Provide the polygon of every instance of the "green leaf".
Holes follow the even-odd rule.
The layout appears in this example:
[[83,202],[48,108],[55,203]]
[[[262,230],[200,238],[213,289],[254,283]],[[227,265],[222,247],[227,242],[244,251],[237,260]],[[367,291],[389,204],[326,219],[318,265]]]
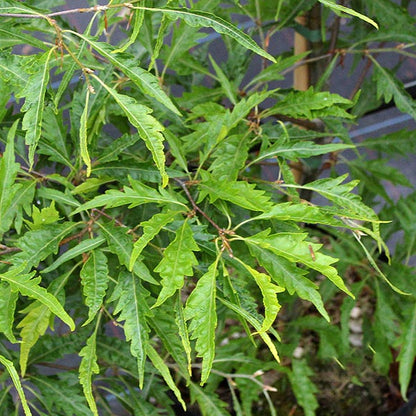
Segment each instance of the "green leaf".
[[[51,320],[51,309],[46,305],[38,301],[32,303],[21,312],[27,314],[18,324],[17,328],[21,328],[20,335],[21,339],[20,348],[20,355],[19,360],[22,374],[25,374],[28,361],[29,353],[40,337],[44,335],[49,326],[53,327],[53,320]],[[52,295],[55,297],[62,292],[63,288],[67,281],[74,271],[76,266],[69,271],[69,272],[54,280],[48,288]]]
[[200,184],[201,191],[198,201],[199,202],[203,200],[207,194],[210,196],[210,202],[214,204],[217,199],[221,199],[232,203],[247,209],[255,211],[268,211],[271,207],[270,197],[265,195],[265,192],[260,190],[255,189],[255,185],[244,181],[222,182],[220,183],[210,175],[207,172],[201,171],[201,175],[203,180]]
[[29,160],[30,166],[33,166],[35,150],[41,135],[43,116],[45,104],[45,95],[49,78],[49,62],[53,53],[56,49],[52,47],[49,51],[40,56],[37,62],[38,69],[33,72],[26,85],[22,90],[20,94],[21,97],[25,97],[25,102],[21,110],[24,114],[22,125],[23,130],[26,130],[25,142],[29,147]]
[[13,325],[17,299],[18,299],[18,292],[12,290],[12,287],[8,284],[4,282],[0,282],[0,332],[4,333],[8,340],[13,343],[16,343],[17,341],[13,333]]
[[118,286],[111,300],[117,299],[118,301],[113,314],[119,314],[118,321],[124,321],[123,327],[126,341],[131,343],[130,350],[131,354],[137,358],[137,362],[139,377],[139,386],[142,390],[144,379],[144,369],[146,358],[146,351],[149,344],[149,329],[146,316],[150,315],[146,298],[148,292],[140,285],[140,281],[138,281],[132,273],[122,272],[119,278]]
[[34,205],[32,211],[32,217],[33,223],[29,221],[25,221],[31,230],[36,230],[41,228],[49,224],[53,224],[60,220],[59,216],[59,212],[55,208],[55,201],[52,201],[49,207],[45,207],[40,210]]
[[281,307],[278,301],[276,294],[284,291],[285,289],[276,285],[270,282],[270,278],[267,274],[259,272],[251,267],[242,262],[242,261],[238,259],[248,271],[254,279],[256,283],[259,287],[261,291],[263,299],[263,304],[265,311],[265,317],[262,326],[258,332],[265,332],[271,327],[274,322]]
[[319,293],[317,285],[306,277],[307,271],[297,266],[286,259],[276,255],[268,250],[255,245],[250,245],[249,247],[250,251],[262,267],[264,267],[273,279],[281,286],[287,289],[288,293],[292,295],[296,292],[299,297],[311,302],[328,322],[331,321],[325,309],[321,296]]
[[353,102],[344,98],[337,94],[332,94],[328,92],[315,92],[314,88],[310,87],[307,91],[293,91],[288,94],[275,105],[262,114],[263,117],[267,117],[275,114],[282,114],[287,116],[311,119],[319,117],[332,116],[347,118],[353,118],[344,108],[348,108],[352,106]]
[[212,57],[213,56],[209,55],[209,58],[212,65],[216,73],[217,80],[218,80],[221,86],[224,93],[233,105],[237,104],[236,95],[236,89],[231,83],[227,76],[215,61]]
[[298,402],[305,412],[305,416],[315,416],[315,411],[319,406],[318,402],[315,396],[318,390],[314,383],[311,381],[310,377],[314,375],[314,373],[304,360],[292,359],[292,370],[289,374],[289,377],[292,387],[294,393]]
[[136,102],[136,100],[131,97],[117,93],[114,89],[108,86],[97,77],[93,75],[96,80],[105,88],[114,99],[126,115],[133,126],[137,128],[139,134],[152,154],[155,163],[162,177],[162,185],[164,188],[167,184],[169,179],[165,170],[165,159],[163,142],[164,138],[161,132],[164,130],[163,126],[152,116],[149,114],[153,111],[145,106]]
[[24,265],[26,270],[29,270],[33,267],[38,265],[42,260],[46,259],[49,255],[58,251],[60,241],[75,228],[79,225],[77,223],[67,222],[63,224],[53,224],[47,225],[37,230],[27,232],[16,242],[16,246],[23,251],[12,256],[13,267]]
[[75,247],[71,248],[66,251],[59,257],[49,266],[41,271],[42,274],[51,272],[56,269],[61,265],[70,260],[89,251],[93,250],[101,245],[105,241],[106,241],[104,237],[100,236],[93,239],[87,239],[80,242]]
[[196,400],[201,410],[203,416],[228,416],[231,414],[224,409],[227,405],[225,402],[221,401],[215,393],[212,393],[207,390],[200,387],[194,383],[190,383],[190,388],[193,400],[194,401]]
[[336,204],[344,210],[349,218],[352,218],[351,215],[356,215],[356,219],[360,219],[364,221],[374,222],[378,222],[377,216],[373,210],[362,203],[360,196],[351,192],[357,185],[359,181],[354,181],[344,184],[341,183],[347,178],[348,174],[347,174],[334,178],[329,178],[319,179],[313,182],[301,186],[288,184],[282,186],[288,187],[303,188],[316,192]]
[[51,188],[42,187],[37,190],[37,195],[41,198],[43,198],[51,200],[66,206],[78,208],[82,204],[75,199],[67,189],[65,193],[55,189]]
[[24,411],[25,416],[33,416],[28,405],[19,377],[15,368],[12,361],[8,360],[2,355],[0,355],[0,362],[6,369],[10,375],[10,376],[18,394]]
[[164,251],[162,261],[155,267],[154,271],[160,274],[162,278],[162,289],[153,308],[159,306],[177,291],[183,287],[185,276],[193,276],[193,267],[199,264],[193,252],[200,250],[193,237],[193,232],[186,219],[182,226],[176,231],[175,238]]
[[232,38],[246,48],[265,58],[269,59],[270,61],[275,62],[275,58],[262,49],[247,35],[232,24],[219,17],[207,12],[188,9],[186,8],[159,8],[133,7],[139,9],[148,10],[152,12],[161,12],[168,16],[172,20],[182,19],[189,25],[195,27],[210,27],[218,33],[226,35]]
[[[97,222],[101,229],[107,241],[109,250],[118,257],[120,264],[128,267],[133,247],[133,243],[131,237],[126,234],[127,230],[109,223],[105,224],[99,223]],[[150,283],[158,285],[158,283],[152,276],[143,262],[136,261],[134,264],[133,271],[135,275]]]
[[110,145],[105,147],[99,155],[98,154],[97,164],[104,164],[118,159],[119,156],[122,151],[130,146],[134,145],[141,137],[137,134],[124,134],[124,135],[112,141]]
[[41,277],[33,278],[35,272],[28,274],[22,274],[24,266],[10,270],[4,273],[0,274],[0,280],[6,281],[11,286],[12,290],[20,292],[23,295],[37,300],[46,306],[53,313],[65,323],[69,326],[72,331],[75,329],[75,325],[72,319],[63,308],[56,298],[45,289],[39,285]]
[[20,187],[19,185],[15,185],[15,181],[20,165],[15,162],[14,145],[15,135],[19,120],[17,120],[10,129],[7,136],[7,142],[5,150],[1,159],[0,160],[0,235],[8,230],[13,219],[13,216],[8,215],[8,210],[12,204],[13,199]]
[[[190,358],[191,350],[186,325],[183,319],[183,305],[180,299],[180,294],[178,294],[179,301],[175,301],[175,306],[172,305],[173,300],[162,305],[158,308],[156,316],[149,317],[148,322],[162,342],[163,346],[171,356],[178,366],[182,376],[186,378],[188,383],[190,374]],[[171,313],[173,308],[175,313]]]
[[82,325],[84,326],[91,322],[101,307],[108,285],[108,274],[107,259],[104,253],[100,251],[93,250],[89,255],[88,259],[84,264],[80,272],[81,282],[83,289],[83,293],[85,297],[85,304],[89,309],[87,321]]
[[335,13],[340,15],[340,11],[342,13],[346,13],[359,18],[360,19],[372,25],[377,29],[379,28],[378,24],[373,20],[366,16],[354,10],[344,6],[338,4],[333,0],[318,0],[320,3],[328,7],[335,12]]
[[301,142],[289,142],[277,141],[270,147],[261,151],[258,156],[250,164],[250,165],[258,162],[262,160],[278,156],[290,160],[295,160],[299,158],[306,158],[338,151],[353,148],[356,146],[345,144],[338,144],[334,143],[328,144],[318,144],[309,141]]
[[247,159],[249,147],[249,136],[233,135],[221,141],[214,151],[213,156],[214,160],[209,168],[209,170],[219,183],[236,181],[240,170],[244,168],[244,165]]
[[155,349],[148,343],[146,350],[148,356],[152,363],[162,376],[166,383],[175,395],[177,399],[182,406],[184,410],[186,410],[186,406],[181,396],[181,393],[171,375],[169,369],[162,358],[159,355]]
[[99,374],[100,369],[97,363],[96,346],[96,338],[98,325],[93,333],[88,339],[86,344],[80,351],[79,355],[82,359],[79,368],[79,379],[81,384],[90,409],[94,416],[99,416],[99,415],[92,389],[92,378],[94,374]]
[[134,12],[133,29],[132,33],[129,37],[128,40],[124,45],[117,49],[112,52],[114,53],[120,53],[126,51],[129,46],[133,44],[136,40],[140,32],[144,19],[144,10],[137,10]]
[[339,259],[332,258],[317,251],[323,246],[305,240],[307,233],[283,233],[268,235],[268,232],[261,233],[244,239],[248,244],[255,244],[272,252],[279,256],[283,257],[294,263],[298,262],[304,264],[310,268],[316,270],[324,275],[336,285],[340,289],[349,295],[354,298],[353,294],[349,290],[335,268],[330,265],[334,263]]
[[406,91],[401,81],[399,81],[391,71],[381,66],[370,54],[370,58],[374,64],[374,79],[377,85],[377,95],[380,99],[382,96],[387,103],[394,99],[395,104],[401,112],[409,114],[416,120],[416,106],[415,102],[412,98]]
[[160,86],[157,78],[152,74],[137,65],[137,61],[135,57],[130,55],[116,53],[117,51],[109,44],[102,42],[96,42],[86,36],[70,30],[66,31],[79,37],[89,44],[99,53],[115,66],[119,68],[132,82],[139,87],[143,94],[151,96],[176,114],[182,115]]
[[216,291],[216,281],[218,260],[209,266],[208,271],[199,279],[195,288],[188,298],[184,312],[184,316],[187,321],[191,320],[189,327],[191,338],[196,340],[195,348],[198,356],[202,358],[202,363],[201,386],[207,381],[212,367],[215,354],[215,329],[217,325],[216,302],[215,303]]
[[60,412],[59,415],[74,416],[72,415],[83,416],[91,416],[91,412],[86,405],[84,397],[80,391],[78,382],[74,386],[73,373],[70,377],[63,377],[59,380],[41,376],[31,377],[31,380],[41,392],[44,400],[51,406],[55,406],[56,410]]
[[87,87],[84,109],[81,116],[80,121],[80,155],[86,166],[87,167],[86,176],[89,177],[91,173],[91,161],[88,150],[88,134],[87,130],[89,107],[89,101],[90,91]]
[[258,334],[263,340],[268,347],[273,356],[278,363],[281,361],[279,357],[275,346],[272,340],[267,332],[262,332],[260,331],[262,324],[253,316],[246,310],[242,306],[236,305],[229,301],[225,299],[218,297],[221,302],[230,309],[234,311],[237,315],[244,319],[252,325],[256,330]]
[[171,204],[171,203],[187,207],[186,205],[180,202],[172,195],[162,189],[158,192],[157,190],[135,181],[131,180],[130,181],[132,188],[124,187],[124,192],[116,190],[109,190],[103,195],[99,195],[92,200],[82,205],[71,214],[74,215],[80,212],[105,205],[109,208],[128,205],[130,209],[137,206],[148,203],[165,204]]
[[168,224],[173,221],[180,211],[167,210],[167,211],[156,214],[148,220],[141,223],[140,225],[143,229],[143,233],[141,237],[134,243],[133,250],[130,258],[129,265],[129,270],[131,271],[135,262],[140,255],[142,251],[153,238],[160,232],[162,228]]

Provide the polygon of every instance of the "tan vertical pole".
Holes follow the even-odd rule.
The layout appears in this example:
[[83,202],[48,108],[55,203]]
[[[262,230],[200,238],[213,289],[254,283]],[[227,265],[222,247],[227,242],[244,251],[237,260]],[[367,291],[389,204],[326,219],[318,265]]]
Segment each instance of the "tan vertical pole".
[[[307,64],[295,68],[294,73],[294,89],[304,91],[309,88],[310,82],[309,68]],[[294,54],[296,55],[307,51],[309,47],[307,39],[297,32],[295,32],[294,43]],[[292,172],[297,183],[302,184],[303,176],[303,164],[299,161],[297,162],[291,162],[290,164]],[[307,19],[305,15],[303,15],[296,18],[296,21],[305,27],[307,23]]]

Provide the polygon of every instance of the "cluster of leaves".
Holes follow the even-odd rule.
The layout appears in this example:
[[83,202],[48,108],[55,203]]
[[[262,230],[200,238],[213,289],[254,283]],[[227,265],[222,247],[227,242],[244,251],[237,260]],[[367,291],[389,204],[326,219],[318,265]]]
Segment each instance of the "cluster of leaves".
[[[379,374],[387,374],[398,350],[400,389],[405,397],[416,352],[416,293],[409,261],[415,253],[414,193],[396,203],[383,188],[384,180],[411,187],[406,177],[380,159],[368,161],[363,153],[346,162],[353,180],[332,170],[328,177],[318,177],[346,149],[355,148],[347,132],[352,122],[384,99],[415,118],[415,105],[393,73],[378,64],[377,55],[365,50],[374,67],[373,84],[364,84],[365,93],[350,100],[322,89],[342,54],[356,54],[372,42],[416,42],[415,28],[407,12],[389,0],[357,2],[356,11],[328,0],[245,2],[200,0],[194,4],[179,0],[112,1],[67,12],[50,10],[65,2],[0,0],[0,124],[4,152],[0,162],[0,362],[5,370],[0,379],[0,411],[8,415],[21,406],[25,415],[111,415],[117,405],[136,415],[174,415],[176,407],[197,404],[202,415],[253,415],[253,408],[276,415],[269,383],[261,377],[266,370],[289,382],[293,393],[306,415],[313,415],[318,406],[312,368],[316,360],[338,360],[346,365],[357,356],[371,357]],[[295,17],[318,5],[326,13],[351,17],[355,31],[346,30],[343,41],[350,46],[334,54],[318,85],[305,91],[276,89],[276,83],[305,56],[274,56],[265,49],[271,36],[285,27],[296,26]],[[415,150],[407,131],[359,144],[381,152],[407,154]],[[362,348],[352,349],[349,340],[349,315],[357,301],[367,313]],[[401,227],[405,237],[388,265],[374,259],[380,249],[390,256],[384,242]],[[294,179],[294,160],[316,175],[305,184]],[[209,46],[221,37],[229,59],[221,63]],[[235,16],[257,23],[249,36],[230,21]],[[84,32],[71,28],[67,16],[89,16]],[[312,330],[319,338],[318,354],[304,341]],[[379,217],[372,208],[381,196],[385,202]],[[311,350],[300,359],[292,356],[298,346]],[[320,195],[320,205],[304,199],[303,195]],[[251,62],[262,68],[247,80]],[[386,21],[386,11],[391,21],[377,31],[375,21]],[[260,33],[261,48],[251,37]],[[412,54],[403,44],[397,51]],[[229,395],[221,394],[225,381]]]

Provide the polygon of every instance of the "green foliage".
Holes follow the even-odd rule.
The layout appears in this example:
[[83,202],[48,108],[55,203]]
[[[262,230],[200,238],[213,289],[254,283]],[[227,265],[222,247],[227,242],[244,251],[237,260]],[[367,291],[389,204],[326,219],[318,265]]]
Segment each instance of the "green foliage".
[[[353,1],[350,8],[331,0],[218,1],[146,0],[62,10],[64,2],[0,0],[0,365],[7,370],[0,373],[0,414],[112,415],[116,405],[132,415],[174,415],[178,404],[184,409],[194,406],[205,416],[288,414],[330,414],[323,386],[323,369],[339,363],[347,384],[365,385],[365,375],[390,376],[405,399],[411,386],[416,347],[416,294],[412,264],[416,251],[415,191],[396,199],[391,186],[414,187],[405,173],[390,165],[390,158],[415,153],[412,132],[405,130],[353,143],[348,130],[364,114],[384,101],[416,119],[415,103],[397,76],[398,66],[414,55],[415,31],[406,0],[399,7],[393,0]],[[349,99],[330,91],[331,77],[347,56],[366,57],[368,67],[372,66],[371,82],[358,83]],[[281,30],[291,27],[311,40],[311,50],[295,55],[289,50],[276,54],[274,46]],[[287,74],[306,64],[318,80],[305,91],[287,88]],[[335,30],[300,27],[295,17],[316,13]],[[395,68],[386,68],[378,54],[392,51],[402,56]],[[400,230],[404,236],[390,256],[388,243]],[[71,25],[81,13],[87,22],[82,32]],[[352,329],[357,309],[361,313],[358,336]],[[68,368],[59,361],[68,357],[80,357]],[[339,17],[349,17],[348,23],[337,28]],[[394,47],[384,47],[385,42],[404,42]],[[225,47],[225,59],[215,52]]]

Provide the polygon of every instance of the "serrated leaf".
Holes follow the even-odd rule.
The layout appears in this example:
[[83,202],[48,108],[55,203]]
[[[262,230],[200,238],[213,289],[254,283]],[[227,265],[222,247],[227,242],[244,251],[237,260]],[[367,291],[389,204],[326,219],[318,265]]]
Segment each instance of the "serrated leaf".
[[186,220],[181,227],[176,232],[175,238],[164,251],[162,259],[154,270],[161,275],[162,279],[161,283],[162,287],[156,302],[152,308],[159,306],[177,291],[183,287],[185,276],[193,276],[193,267],[199,264],[193,252],[200,250],[193,237],[193,232]]
[[6,214],[12,203],[13,199],[20,187],[19,185],[15,185],[15,181],[20,165],[15,162],[14,145],[15,135],[19,120],[16,120],[8,132],[6,148],[0,161],[0,235],[8,230],[13,218]]
[[55,208],[55,201],[52,201],[49,207],[45,207],[40,210],[33,204],[32,211],[32,218],[33,222],[25,221],[31,230],[36,230],[41,228],[49,224],[53,224],[60,220],[59,213]]
[[162,376],[166,383],[175,395],[177,399],[182,406],[184,410],[186,410],[186,406],[181,396],[181,392],[176,385],[170,373],[169,369],[162,358],[159,355],[155,349],[148,343],[146,350],[148,356],[152,363]]
[[214,160],[209,168],[209,170],[216,179],[221,183],[223,182],[236,181],[238,176],[239,171],[243,168],[248,155],[249,145],[249,136],[233,135],[221,141],[214,151],[213,156]]
[[85,102],[83,111],[81,115],[80,122],[80,127],[79,131],[80,137],[80,155],[87,168],[86,172],[86,176],[89,177],[91,173],[91,161],[88,150],[88,134],[87,130],[89,107],[89,101],[90,91],[87,87]]
[[12,361],[9,360],[2,355],[0,355],[0,363],[5,367],[9,374],[12,380],[20,399],[25,415],[26,416],[33,416],[28,405],[19,377],[15,368]]
[[49,81],[49,62],[53,53],[56,48],[52,48],[41,56],[37,61],[39,68],[30,77],[26,85],[22,90],[20,94],[21,97],[25,97],[25,102],[21,110],[25,114],[23,118],[22,125],[23,130],[26,130],[25,142],[29,147],[29,160],[30,166],[33,166],[35,150],[41,135],[42,127],[42,123],[45,104],[45,96],[47,85]]
[[224,408],[228,405],[219,399],[217,395],[208,391],[200,387],[194,383],[190,383],[190,388],[193,399],[193,401],[197,401],[200,408],[203,416],[230,416],[229,412]]
[[299,262],[321,273],[327,277],[340,289],[349,295],[354,298],[353,294],[349,290],[335,268],[330,265],[339,260],[318,252],[322,245],[306,241],[307,233],[283,233],[268,235],[266,231],[243,240],[251,244],[255,244],[271,251],[277,255],[285,258],[294,263]]
[[282,157],[289,160],[295,160],[299,158],[306,158],[333,152],[337,152],[341,150],[354,148],[356,146],[353,145],[337,143],[325,144],[317,144],[311,141],[297,142],[287,142],[277,141],[271,146],[261,151],[258,156],[249,165],[259,162],[258,161],[274,157]]
[[236,95],[236,88],[232,85],[230,81],[226,75],[220,67],[215,61],[210,54],[209,57],[210,61],[216,73],[216,77],[221,86],[224,93],[233,105],[237,104]]
[[51,407],[54,405],[56,409],[67,416],[71,416],[75,415],[80,416],[91,416],[91,411],[86,405],[84,396],[83,397],[78,385],[72,385],[73,381],[72,377],[66,377],[62,380],[50,379],[47,377],[35,376],[37,377],[31,377],[31,380],[42,393],[44,399]]
[[289,374],[289,377],[292,387],[294,393],[298,402],[305,412],[305,416],[315,416],[315,410],[318,409],[319,405],[315,395],[319,391],[310,378],[314,375],[314,373],[304,360],[292,359],[292,370]]
[[217,261],[210,265],[207,272],[199,279],[195,288],[190,295],[186,303],[184,314],[185,320],[191,320],[189,327],[191,338],[196,340],[195,348],[198,356],[202,358],[202,363],[201,386],[207,381],[212,367],[215,354],[215,331],[217,324],[216,301],[215,303],[216,292]]
[[143,389],[144,375],[144,367],[146,359],[146,351],[149,341],[149,328],[147,322],[146,316],[150,314],[146,299],[147,293],[132,273],[121,272],[118,283],[119,287],[115,296],[118,301],[113,314],[120,314],[117,321],[124,321],[123,327],[126,341],[130,342],[130,351],[133,356],[137,358],[137,362],[139,377],[139,387]]
[[159,192],[152,188],[138,182],[130,180],[133,189],[128,187],[124,187],[124,191],[112,190],[107,191],[104,195],[99,195],[92,200],[84,204],[75,210],[72,215],[74,215],[85,210],[105,205],[109,208],[128,205],[130,209],[137,206],[148,203],[165,204],[174,204],[183,206],[187,206],[180,202],[172,195],[162,190]]
[[89,44],[99,53],[111,62],[115,66],[119,68],[132,82],[134,82],[145,95],[149,95],[157,100],[176,114],[181,115],[181,114],[160,86],[157,78],[152,74],[137,65],[137,59],[130,55],[115,53],[114,47],[104,42],[96,42],[87,36],[78,33],[70,30],[68,32],[81,38]]
[[100,369],[97,363],[96,346],[96,337],[97,333],[95,329],[92,335],[88,339],[86,345],[80,350],[79,356],[82,357],[81,362],[79,368],[79,379],[81,384],[87,401],[91,411],[94,416],[99,416],[99,415],[92,389],[92,378],[94,374],[99,374]]
[[378,24],[373,20],[366,16],[352,9],[336,3],[335,2],[334,0],[318,0],[320,3],[328,7],[332,10],[337,14],[344,13],[346,13],[359,18],[360,19],[372,25],[377,29],[379,28]]
[[49,266],[41,271],[42,274],[51,272],[57,268],[62,264],[80,255],[85,253],[98,247],[105,241],[106,241],[104,237],[100,236],[93,239],[88,239],[84,240],[79,243],[74,247],[66,251],[59,257]]
[[345,210],[348,216],[352,214],[357,215],[357,219],[372,222],[378,222],[377,216],[373,210],[365,205],[361,200],[361,197],[351,192],[357,185],[359,181],[354,181],[344,184],[341,183],[347,178],[348,174],[347,174],[334,178],[329,178],[319,179],[313,182],[301,186],[289,184],[283,185],[287,187],[304,188],[318,193]]
[[262,117],[267,117],[274,114],[281,114],[293,117],[297,117],[310,119],[334,115],[346,118],[354,118],[350,114],[346,112],[344,108],[352,107],[353,102],[344,98],[337,94],[332,94],[328,92],[315,92],[314,88],[310,87],[307,91],[293,91],[288,94],[275,105],[263,113]]
[[[24,318],[18,324],[17,328],[21,328],[20,334],[21,338],[20,349],[20,355],[19,360],[22,373],[23,375],[25,373],[28,361],[29,353],[40,337],[44,335],[49,326],[53,327],[51,319],[51,311],[48,306],[38,301],[35,301],[25,308],[22,312],[26,314]],[[67,273],[52,282],[48,289],[55,298],[62,290],[67,280],[71,275],[74,270],[74,268]]]
[[263,191],[255,189],[255,185],[244,181],[224,182],[220,183],[207,172],[201,171],[201,175],[203,180],[200,184],[200,195],[198,201],[199,202],[203,200],[207,194],[210,196],[210,202],[214,204],[217,199],[221,199],[250,210],[257,211],[268,211],[271,207],[270,197],[265,195],[266,193]]
[[48,199],[62,204],[66,206],[74,207],[78,208],[81,204],[70,194],[68,190],[65,191],[65,193],[55,189],[42,187],[37,190],[37,195],[41,198]]
[[[191,351],[187,334],[187,329],[183,317],[177,315],[183,315],[183,306],[179,295],[179,302],[175,300],[174,313],[172,313],[172,302],[167,302],[158,308],[156,316],[153,316],[148,319],[149,324],[161,340],[165,349],[171,356],[179,367],[182,376],[186,378],[189,382],[188,370],[188,366],[190,366],[190,355]],[[185,329],[185,337],[188,342],[183,342],[183,329],[182,322],[183,322]],[[179,323],[179,322],[182,318],[183,321]]]
[[292,295],[296,292],[299,297],[311,302],[328,322],[331,321],[325,309],[321,296],[319,293],[317,285],[306,277],[304,276],[307,272],[286,259],[278,256],[268,250],[258,246],[250,245],[250,251],[262,267],[264,267],[270,275],[278,284],[286,289]]
[[273,62],[276,62],[274,57],[262,49],[246,34],[232,24],[219,17],[207,12],[198,10],[193,10],[185,8],[158,8],[134,7],[138,9],[148,10],[152,12],[161,12],[168,16],[172,20],[182,19],[189,25],[195,27],[210,27],[218,33],[226,35],[232,38],[246,48],[265,58],[266,58]]
[[285,289],[281,287],[277,286],[270,281],[270,276],[264,273],[259,272],[248,265],[240,261],[243,265],[248,271],[254,279],[256,283],[260,289],[263,297],[263,304],[265,311],[265,315],[264,320],[259,332],[266,332],[271,326],[274,322],[281,307],[277,299],[276,294],[284,291]]
[[111,161],[117,160],[121,152],[128,147],[136,143],[141,137],[137,134],[125,134],[110,143],[110,145],[105,147],[102,152],[98,155],[97,164],[104,164]]
[[128,41],[124,43],[124,45],[117,49],[112,52],[115,53],[120,53],[126,51],[129,46],[133,44],[136,40],[140,32],[144,19],[144,10],[136,10],[135,12],[134,10],[133,26],[133,30],[130,36],[129,35]]
[[[108,224],[97,223],[100,227],[104,236],[107,241],[109,250],[118,257],[120,264],[128,267],[133,246],[132,238],[126,234],[127,230],[120,227],[117,227],[112,224],[106,223]],[[150,283],[158,285],[158,283],[152,276],[143,262],[136,261],[134,264],[133,271],[135,275]]]
[[45,289],[39,285],[41,277],[33,278],[35,272],[28,274],[23,274],[24,266],[21,267],[10,270],[4,273],[0,274],[0,280],[6,281],[11,286],[12,290],[20,292],[23,295],[37,300],[46,306],[53,313],[69,326],[72,331],[75,329],[75,325],[72,319],[63,308],[56,298]]
[[85,297],[85,304],[89,309],[87,321],[82,325],[84,326],[93,320],[100,308],[107,290],[109,277],[108,276],[107,258],[103,252],[95,250],[92,250],[87,260],[84,264],[80,272],[81,282],[83,289],[83,293]]
[[12,256],[13,267],[24,265],[27,271],[36,266],[43,260],[51,254],[57,252],[61,240],[75,228],[79,225],[77,223],[68,222],[61,224],[51,224],[37,230],[27,232],[16,242],[16,246],[23,251]]
[[383,67],[373,58],[372,61],[374,64],[374,79],[377,84],[377,95],[380,99],[382,96],[387,103],[394,99],[395,104],[400,111],[409,114],[416,120],[416,103],[406,91],[402,83],[395,77],[391,71]]
[[178,215],[179,211],[166,210],[168,211],[156,214],[148,220],[143,222],[140,224],[143,229],[143,233],[141,237],[134,243],[133,250],[130,258],[129,265],[129,270],[132,270],[133,266],[137,259],[140,255],[142,251],[147,245],[161,230],[165,226],[174,220],[177,215]]
[[12,290],[11,286],[5,282],[1,282],[0,285],[0,332],[4,333],[8,340],[13,343],[16,343],[17,341],[13,333],[13,325],[17,299],[18,299],[18,292]]
[[95,75],[94,77],[109,93],[114,99],[126,115],[133,126],[136,127],[140,136],[144,141],[151,153],[154,161],[162,177],[162,186],[165,187],[169,180],[165,170],[165,158],[163,142],[164,138],[161,132],[165,129],[151,114],[153,110],[141,104],[138,104],[136,100],[129,96],[117,93],[114,89],[108,86]]

